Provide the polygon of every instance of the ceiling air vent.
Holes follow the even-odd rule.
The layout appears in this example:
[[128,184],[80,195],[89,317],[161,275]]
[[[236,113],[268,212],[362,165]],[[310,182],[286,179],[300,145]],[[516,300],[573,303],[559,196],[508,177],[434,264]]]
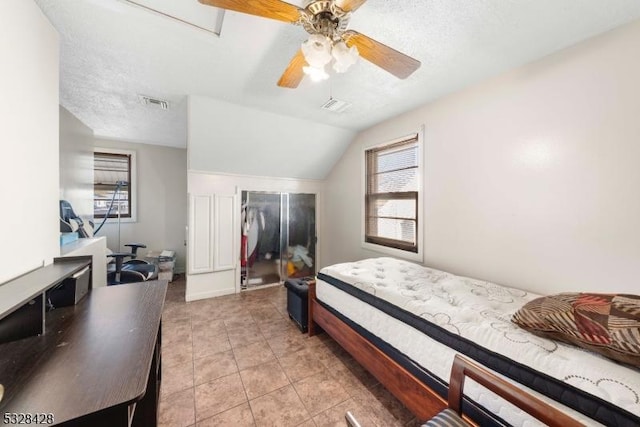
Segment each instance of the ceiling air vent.
[[143,95],[137,95],[140,100],[142,104],[147,105],[151,107],[154,107],[159,108],[164,110],[168,110],[169,106],[169,102],[167,101],[158,99]]
[[331,98],[321,106],[321,108],[330,111],[338,113],[342,113],[352,105],[348,102],[344,101],[333,98]]

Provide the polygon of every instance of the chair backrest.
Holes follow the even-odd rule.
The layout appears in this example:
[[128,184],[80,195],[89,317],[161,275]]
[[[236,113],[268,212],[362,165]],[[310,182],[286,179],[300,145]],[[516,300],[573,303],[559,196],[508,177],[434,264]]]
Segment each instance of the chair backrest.
[[65,200],[60,200],[59,203],[60,227],[61,232],[77,231],[81,238],[93,237],[93,229],[91,221],[84,221],[75,213],[71,204]]
[[466,376],[500,396],[549,426],[566,427],[576,427],[584,425],[561,411],[483,368],[458,354],[454,358],[449,385],[448,404],[449,408],[462,415],[461,410],[463,394],[464,380]]
[[60,218],[64,221],[68,223],[70,219],[73,219],[78,218],[69,202],[65,200],[60,200],[59,204],[60,210]]

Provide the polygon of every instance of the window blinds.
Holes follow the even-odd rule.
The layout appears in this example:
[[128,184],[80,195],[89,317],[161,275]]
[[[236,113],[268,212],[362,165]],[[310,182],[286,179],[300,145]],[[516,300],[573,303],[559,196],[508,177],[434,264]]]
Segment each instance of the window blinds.
[[365,242],[383,245],[413,252],[418,252],[417,226],[418,222],[419,157],[418,140],[417,135],[411,138],[391,144],[365,151],[366,170],[365,221]]

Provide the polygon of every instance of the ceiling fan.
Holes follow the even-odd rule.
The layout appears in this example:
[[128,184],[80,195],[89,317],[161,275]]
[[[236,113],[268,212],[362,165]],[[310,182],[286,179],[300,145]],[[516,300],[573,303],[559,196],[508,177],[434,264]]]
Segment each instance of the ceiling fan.
[[330,77],[323,68],[332,61],[335,72],[345,72],[360,56],[401,79],[405,79],[421,66],[421,62],[362,34],[347,28],[352,13],[364,4],[367,0],[310,0],[303,9],[280,0],[198,0],[202,4],[300,25],[311,35],[294,56],[278,82],[280,87],[296,88],[306,74],[314,80],[322,80]]

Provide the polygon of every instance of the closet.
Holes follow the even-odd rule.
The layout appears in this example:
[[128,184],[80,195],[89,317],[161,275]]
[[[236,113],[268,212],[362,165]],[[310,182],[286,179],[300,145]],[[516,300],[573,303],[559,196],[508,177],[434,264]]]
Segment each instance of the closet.
[[240,285],[242,290],[282,283],[289,278],[314,277],[316,265],[316,235],[315,194],[263,192],[243,191],[241,195],[240,259],[241,263]]

